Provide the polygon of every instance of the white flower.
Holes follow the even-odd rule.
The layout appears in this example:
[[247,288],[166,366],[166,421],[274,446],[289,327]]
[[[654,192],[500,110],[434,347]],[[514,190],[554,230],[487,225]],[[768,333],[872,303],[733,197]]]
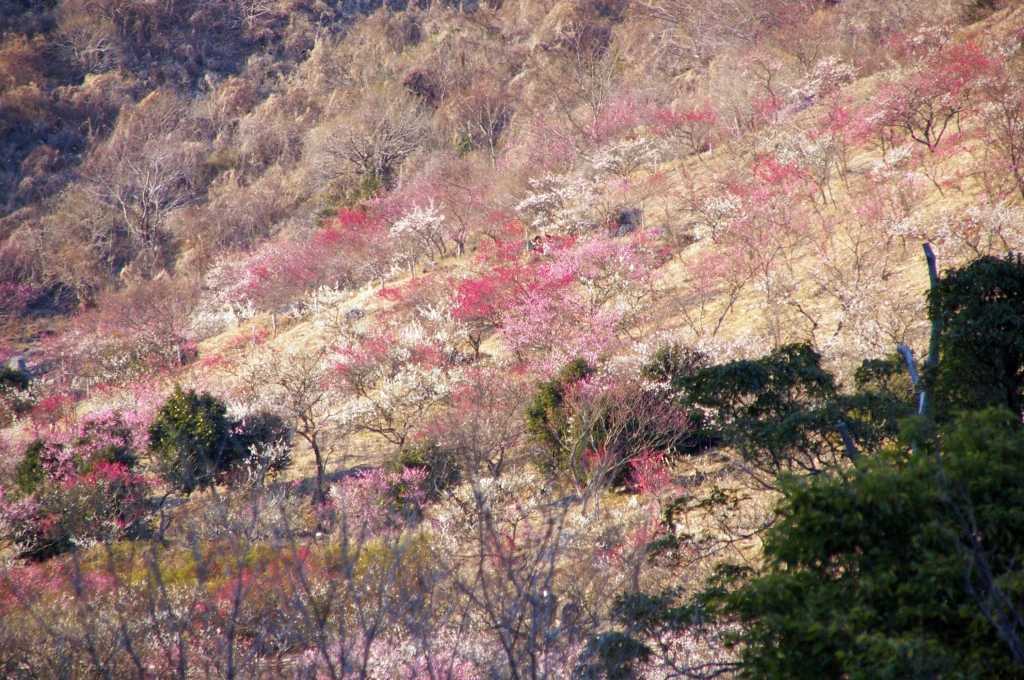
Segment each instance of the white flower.
[[571,175],[546,173],[541,179],[530,179],[531,193],[518,204],[516,209],[534,229],[565,233],[574,233],[594,226],[593,220],[589,219],[591,208],[597,201],[593,182],[581,177]]
[[853,82],[856,77],[856,67],[843,61],[840,57],[833,55],[819,61],[810,74],[803,78],[793,91],[794,97],[798,99],[815,99],[833,93],[843,85]]
[[437,211],[432,200],[426,208],[417,206],[407,213],[390,228],[391,237],[401,237],[406,234],[429,235],[441,235],[445,216]]
[[728,230],[729,226],[743,214],[742,201],[738,197],[731,194],[727,194],[720,196],[707,197],[701,200],[698,206],[694,229],[694,236],[698,239],[714,238]]
[[593,159],[593,167],[598,173],[626,176],[640,169],[651,169],[661,161],[661,151],[653,141],[645,137],[639,137],[631,140],[619,140],[610,144],[599,152]]

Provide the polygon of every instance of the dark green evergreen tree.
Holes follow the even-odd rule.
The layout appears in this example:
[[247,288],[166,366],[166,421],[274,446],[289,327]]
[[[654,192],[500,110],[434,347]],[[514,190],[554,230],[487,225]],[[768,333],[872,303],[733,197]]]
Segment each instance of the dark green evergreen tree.
[[180,385],[176,385],[173,393],[159,411],[149,430],[149,449],[161,478],[170,486],[186,494],[212,485],[219,474],[228,470],[237,454],[237,448],[231,436],[231,424],[228,419],[226,405],[208,393],[198,394],[193,390],[183,391]]
[[929,300],[929,317],[942,327],[937,375],[925,377],[935,382],[937,416],[948,417],[955,411],[996,406],[1007,408],[1020,416],[1024,411],[1024,263],[1019,255],[1004,258],[982,257],[963,268],[948,272],[931,292]]

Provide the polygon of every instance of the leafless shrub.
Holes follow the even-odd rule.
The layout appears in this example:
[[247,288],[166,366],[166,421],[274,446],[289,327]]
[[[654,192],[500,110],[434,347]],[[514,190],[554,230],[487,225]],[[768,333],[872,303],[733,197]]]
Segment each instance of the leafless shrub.
[[392,89],[368,93],[355,111],[337,118],[332,123],[314,131],[309,144],[317,174],[327,182],[348,173],[356,178],[365,194],[371,194],[380,188],[392,188],[397,180],[402,163],[421,145],[428,131],[428,120],[417,102],[403,90]]
[[73,1],[62,4],[58,44],[66,50],[72,63],[87,73],[102,73],[116,68],[124,61],[123,48],[115,24],[101,12],[89,11],[86,3]]

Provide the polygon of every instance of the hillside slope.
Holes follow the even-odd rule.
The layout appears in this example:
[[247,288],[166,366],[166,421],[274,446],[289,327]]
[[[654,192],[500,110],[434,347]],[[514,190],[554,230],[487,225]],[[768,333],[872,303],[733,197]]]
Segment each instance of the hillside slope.
[[[737,2],[518,2],[407,5],[242,2],[85,5],[64,1],[11,6],[0,45],[0,359],[12,366],[0,374],[0,605],[13,623],[0,625],[0,669],[11,677],[597,677],[732,677],[740,668],[735,625],[628,624],[637,597],[670,619],[681,593],[762,567],[762,546],[791,477],[839,474],[890,445],[917,392],[895,351],[903,343],[922,361],[929,348],[927,242],[938,254],[940,272],[1024,248],[1024,10],[1014,3]],[[656,630],[665,636],[641,651],[630,640]]]

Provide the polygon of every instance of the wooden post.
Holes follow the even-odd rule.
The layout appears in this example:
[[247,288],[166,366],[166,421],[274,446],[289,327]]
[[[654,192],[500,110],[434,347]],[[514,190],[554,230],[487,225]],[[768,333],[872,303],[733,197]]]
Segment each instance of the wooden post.
[[852,462],[856,462],[859,457],[859,453],[848,429],[844,422],[837,423],[837,428],[843,441],[847,456]]
[[[939,359],[939,348],[942,332],[941,319],[932,319],[928,358],[925,363],[926,378],[934,379]],[[936,257],[929,243],[925,243],[923,247],[927,261],[932,295],[935,296],[940,281],[937,270]],[[919,404],[919,415],[929,415],[932,398],[927,389],[922,389]]]
[[918,412],[920,415],[922,409],[921,402],[923,398],[923,392],[921,388],[920,376],[911,349],[906,344],[898,344],[897,351],[903,358],[906,365],[916,392],[917,392],[919,405]]

